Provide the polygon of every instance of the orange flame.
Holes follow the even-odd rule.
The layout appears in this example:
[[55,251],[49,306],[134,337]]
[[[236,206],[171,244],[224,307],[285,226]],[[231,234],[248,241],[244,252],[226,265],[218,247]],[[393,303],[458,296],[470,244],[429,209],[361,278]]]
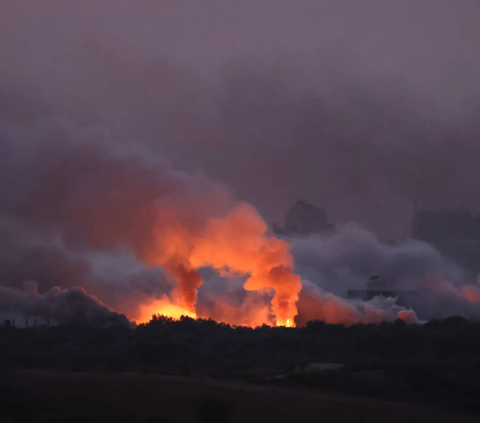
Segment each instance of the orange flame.
[[141,305],[138,311],[136,319],[137,323],[146,323],[150,321],[153,315],[160,315],[171,318],[175,320],[179,320],[183,316],[185,316],[193,318],[197,318],[196,313],[188,309],[184,308],[180,305],[176,304],[170,300],[166,295],[160,299],[150,301]]
[[197,270],[203,267],[213,268],[221,275],[226,277],[241,276],[248,276],[244,289],[248,291],[270,292],[274,294],[271,305],[276,324],[280,326],[294,326],[294,320],[297,313],[297,303],[302,285],[299,276],[293,273],[293,258],[289,251],[291,247],[288,242],[267,235],[268,228],[265,222],[250,204],[240,202],[224,218],[211,218],[200,228],[190,229],[187,224],[180,223],[175,213],[160,209],[155,232],[156,250],[152,264],[160,265],[173,278],[177,285],[171,297],[176,299],[170,302],[175,308],[194,316],[198,290],[204,282]]

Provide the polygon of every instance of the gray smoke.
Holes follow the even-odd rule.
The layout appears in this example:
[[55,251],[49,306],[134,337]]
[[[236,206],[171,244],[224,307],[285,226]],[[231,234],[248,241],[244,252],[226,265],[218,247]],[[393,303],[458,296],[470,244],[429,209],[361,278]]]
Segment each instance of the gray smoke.
[[116,312],[108,308],[96,297],[88,293],[83,289],[78,287],[65,289],[51,288],[44,294],[38,294],[38,285],[34,282],[26,282],[24,290],[9,288],[0,286],[0,312],[6,317],[18,315],[28,318],[38,318],[60,324],[72,324],[86,326],[105,327],[116,326],[129,327],[133,325],[125,315]]
[[[288,239],[292,243],[296,266],[296,270],[305,279],[312,282],[306,284],[299,305],[300,312],[307,310],[308,320],[315,316],[321,319],[329,303],[336,302],[348,316],[354,315],[367,316],[361,307],[369,306],[373,309],[384,310],[387,317],[398,305],[392,303],[392,298],[383,298],[377,297],[368,304],[347,298],[349,290],[367,290],[370,277],[378,276],[385,282],[387,291],[406,291],[406,307],[412,309],[420,320],[460,315],[469,318],[480,318],[480,296],[477,303],[469,302],[462,291],[467,287],[477,293],[477,285],[465,285],[465,273],[428,244],[413,240],[408,240],[394,245],[384,244],[371,233],[354,224],[340,226],[333,234]],[[366,316],[362,320],[370,320]]]
[[[191,175],[173,170],[165,160],[144,148],[134,148],[118,145],[103,127],[83,127],[62,119],[40,121],[33,125],[22,125],[3,120],[0,147],[1,172],[0,189],[3,199],[0,205],[0,252],[2,286],[9,288],[7,299],[22,298],[24,302],[16,302],[25,313],[33,310],[26,295],[17,290],[25,280],[35,280],[39,285],[39,298],[50,304],[68,294],[82,297],[97,296],[110,308],[134,317],[138,305],[148,298],[159,297],[170,292],[172,284],[155,265],[155,230],[158,208],[172,210],[182,224],[193,228],[203,224],[210,216],[220,216],[232,201],[227,189],[200,175]],[[331,235],[290,239],[297,270],[305,284],[300,298],[298,325],[315,318],[336,322],[377,322],[401,317],[410,322],[455,314],[478,317],[478,307],[468,302],[461,294],[462,272],[427,244],[413,241],[392,245],[384,245],[372,234],[355,225],[345,225]],[[224,313],[236,310],[240,322],[243,310],[261,309],[268,301],[268,296],[241,293],[241,281],[222,281],[208,276],[199,300],[199,313],[221,320]],[[409,308],[398,305],[391,299],[377,298],[367,303],[347,298],[349,289],[365,289],[368,277],[378,274],[392,280],[392,289],[420,290],[423,295],[415,295]],[[0,311],[10,310],[6,298],[0,307]],[[79,301],[77,311],[82,305],[89,314],[87,303]],[[226,301],[214,302],[220,294]]]
[[[14,301],[24,312],[34,312],[27,295],[15,290],[26,280],[35,280],[39,285],[39,296],[46,305],[61,300],[67,295],[89,298],[94,294],[109,307],[134,319],[137,308],[146,299],[163,296],[171,291],[173,284],[155,264],[156,241],[154,228],[158,222],[158,209],[171,210],[177,221],[190,228],[200,227],[209,217],[222,215],[232,201],[227,189],[201,175],[191,175],[173,170],[167,162],[147,149],[117,145],[103,127],[82,127],[64,119],[40,121],[33,125],[22,125],[3,120],[0,137],[1,165],[0,193],[3,199],[0,205],[0,240],[1,282],[9,294],[0,306],[0,311],[11,310],[7,299],[21,298],[23,302]],[[371,233],[355,225],[344,225],[331,235],[290,239],[298,273],[302,276],[304,287],[300,297],[298,325],[317,318],[332,322],[376,322],[400,318],[412,322],[455,314],[471,317],[479,316],[478,306],[466,300],[461,290],[463,273],[428,244],[408,240],[396,245],[384,245]],[[238,320],[252,309],[261,309],[268,301],[268,296],[242,293],[239,288],[242,282],[226,281],[208,277],[199,299],[199,314],[222,320],[223,314],[237,309]],[[406,307],[393,300],[378,298],[368,302],[348,299],[348,290],[364,289],[371,275],[380,275],[392,281],[392,289],[419,291]],[[86,315],[91,313],[87,302],[78,301],[77,312],[83,306]],[[222,303],[210,300],[223,295]],[[222,283],[231,286],[225,292]]]
[[411,324],[416,323],[423,323],[418,317],[415,311],[409,308],[396,304],[396,298],[375,297],[369,301],[365,301],[356,299],[346,299],[323,290],[311,282],[304,280],[303,288],[299,298],[298,307],[299,313],[296,319],[297,325],[301,326],[306,325],[309,321],[318,320],[334,324],[344,324],[349,325],[359,323],[369,323],[392,322],[399,319]]
[[200,174],[190,175],[172,170],[164,159],[145,149],[118,145],[109,136],[108,131],[100,127],[81,127],[64,119],[44,120],[32,125],[21,125],[0,119],[0,194],[3,200],[0,206],[0,261],[3,265],[0,271],[1,285],[17,288],[27,279],[38,281],[42,293],[57,287],[81,287],[102,298],[111,307],[134,316],[136,307],[146,298],[160,296],[170,291],[173,285],[156,265],[155,226],[159,221],[157,213],[159,209],[170,212],[185,227],[192,229],[202,225],[210,217],[220,215],[230,203],[228,191]]
[[[159,269],[146,267],[155,240],[152,231],[158,203],[173,206],[193,228],[207,216],[221,215],[230,201],[228,190],[195,173],[199,169],[228,184],[238,197],[251,201],[270,220],[276,219],[299,197],[327,207],[334,222],[357,221],[383,238],[407,236],[414,199],[425,207],[463,207],[480,210],[475,181],[479,180],[478,68],[480,7],[477,1],[458,4],[444,0],[386,2],[379,0],[335,2],[272,2],[267,0],[180,2],[146,2],[141,5],[107,0],[68,3],[51,0],[26,4],[3,2],[0,19],[0,285],[18,290],[25,279],[38,281],[40,296],[57,286],[68,289],[79,286],[102,299],[108,307],[130,314],[144,298],[168,293],[172,286]],[[426,244],[408,242],[395,246],[382,245],[370,232],[348,227],[333,237],[292,240],[299,273],[321,289],[307,298],[346,302],[347,289],[362,289],[372,274],[391,275],[397,288],[426,290],[432,294],[411,299],[421,318],[454,314],[475,316],[475,307],[459,296],[462,273]],[[347,301],[361,319],[368,319],[363,305]],[[395,311],[399,311],[388,301],[371,307]],[[165,157],[195,176],[174,171]],[[248,300],[253,308],[262,300],[250,295]],[[219,281],[203,288],[217,293]]]
[[187,170],[202,169],[214,178],[231,185],[239,197],[251,202],[270,220],[279,220],[283,211],[299,198],[327,206],[334,222],[355,220],[384,239],[407,236],[414,199],[424,207],[463,207],[480,211],[475,181],[479,179],[478,113],[480,93],[478,88],[480,3],[473,1],[434,0],[391,2],[376,0],[334,2],[309,1],[294,5],[285,0],[146,2],[139,5],[106,0],[67,4],[50,0],[23,6],[15,2],[4,2],[0,16],[0,113],[21,125],[62,116],[80,124],[105,126],[118,143],[149,146],[154,151],[173,160],[176,167]]

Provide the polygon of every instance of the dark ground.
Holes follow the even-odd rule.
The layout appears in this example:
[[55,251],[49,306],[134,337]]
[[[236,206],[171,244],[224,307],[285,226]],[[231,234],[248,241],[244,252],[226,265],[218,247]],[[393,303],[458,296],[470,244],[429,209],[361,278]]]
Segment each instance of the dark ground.
[[[256,423],[311,422],[367,422],[371,423],[382,422],[388,423],[405,422],[439,423],[444,422],[473,422],[479,420],[460,412],[452,412],[430,407],[381,400],[335,393],[323,393],[227,381],[159,375],[152,375],[125,373],[119,374],[65,373],[38,371],[23,371],[5,372],[0,373],[1,422],[172,422],[202,422],[197,403],[210,394],[219,405],[227,404],[232,409],[228,422]],[[223,420],[202,420],[219,422]]]
[[[184,319],[178,322],[159,318],[134,329],[122,327],[100,328],[65,326],[28,328],[0,328],[0,422],[142,422],[146,421],[183,422],[334,422],[459,422],[480,421],[480,323],[454,318],[421,325],[407,325],[400,321],[376,325],[357,325],[349,327],[312,322],[305,328],[234,328],[213,322]],[[303,371],[309,363],[341,363],[342,369],[311,373]],[[228,413],[232,406],[230,419],[208,418],[200,419],[202,413]]]

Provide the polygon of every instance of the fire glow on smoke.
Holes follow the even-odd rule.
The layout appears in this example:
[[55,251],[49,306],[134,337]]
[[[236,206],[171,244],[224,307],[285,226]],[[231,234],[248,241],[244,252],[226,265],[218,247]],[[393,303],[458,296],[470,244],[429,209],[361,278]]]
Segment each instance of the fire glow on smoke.
[[[138,322],[148,321],[154,313],[177,319],[182,316],[197,317],[196,306],[198,290],[204,283],[198,269],[205,267],[211,268],[225,278],[242,276],[247,278],[243,288],[248,291],[273,293],[271,305],[264,305],[264,310],[254,309],[255,316],[243,316],[243,324],[248,326],[265,324],[281,326],[293,326],[297,312],[297,303],[302,286],[300,277],[292,271],[294,265],[289,243],[267,234],[268,227],[264,221],[250,204],[240,202],[222,218],[211,218],[201,230],[189,230],[175,222],[176,217],[164,211],[160,211],[155,229],[156,251],[149,264],[161,266],[170,278],[175,281],[176,286],[170,296],[140,306]],[[225,323],[235,323],[226,314]]]
[[[380,298],[374,301],[354,301],[340,297],[329,290],[344,277],[328,269],[352,269],[351,282],[365,276],[360,268],[371,268],[367,264],[396,272],[412,268],[403,272],[402,281],[410,279],[413,285],[432,294],[422,305],[431,317],[445,312],[444,304],[451,304],[456,313],[465,311],[474,316],[479,315],[480,285],[464,286],[456,284],[442,257],[432,249],[421,243],[394,247],[382,245],[372,235],[358,229],[346,228],[330,239],[294,241],[299,267],[303,268],[301,257],[314,261],[324,253],[326,269],[321,271],[322,287],[294,273],[295,266],[290,243],[269,234],[267,225],[251,204],[234,201],[228,189],[203,177],[173,170],[163,159],[143,150],[124,148],[101,132],[62,121],[22,131],[12,130],[5,139],[7,156],[5,190],[13,194],[4,197],[4,233],[11,234],[13,249],[26,257],[23,261],[11,260],[12,269],[5,273],[23,275],[32,248],[38,242],[45,254],[48,280],[65,272],[68,286],[36,290],[0,286],[0,311],[37,315],[65,322],[81,319],[103,325],[113,320],[147,322],[156,313],[177,319],[182,316],[208,318],[234,325],[255,326],[301,326],[312,320],[343,324],[372,323],[402,319],[410,323],[418,322],[415,311],[396,304],[393,298]],[[164,286],[143,290],[143,283],[127,283],[108,297],[113,284],[103,274],[98,278],[88,266],[88,256],[99,253],[114,254],[125,247],[142,267],[160,268],[174,284],[168,296],[154,297]],[[244,292],[231,302],[231,297],[212,295],[207,304],[196,301],[203,282],[199,270],[205,267],[217,272],[225,281],[242,279]],[[20,190],[12,190],[8,183],[21,180]],[[10,213],[16,209],[14,227],[10,227]],[[35,274],[38,266],[34,264],[25,274]],[[49,150],[48,160],[38,160]],[[432,270],[432,284],[425,279]],[[85,288],[73,284],[87,282]],[[5,251],[11,247],[6,240]]]
[[[154,251],[149,254],[148,264],[161,267],[175,285],[169,296],[150,300],[140,306],[135,316],[130,316],[139,323],[148,322],[154,314],[178,319],[183,316],[215,320],[232,325],[256,327],[264,325],[274,326],[295,327],[297,323],[298,310],[301,306],[302,321],[320,319],[330,323],[354,324],[359,322],[376,323],[386,320],[392,321],[398,318],[410,323],[418,322],[414,311],[392,304],[365,303],[361,308],[333,295],[303,288],[300,276],[293,272],[294,260],[290,252],[291,246],[288,242],[269,235],[266,223],[249,203],[238,203],[222,217],[211,217],[203,224],[192,229],[178,220],[178,215],[169,212],[167,208],[160,209],[154,232],[156,241]],[[197,307],[198,290],[203,284],[200,268],[211,268],[225,279],[242,277],[246,279],[243,287],[247,295],[241,304],[233,305],[221,297],[212,298],[209,308]],[[462,293],[472,297],[475,292]]]

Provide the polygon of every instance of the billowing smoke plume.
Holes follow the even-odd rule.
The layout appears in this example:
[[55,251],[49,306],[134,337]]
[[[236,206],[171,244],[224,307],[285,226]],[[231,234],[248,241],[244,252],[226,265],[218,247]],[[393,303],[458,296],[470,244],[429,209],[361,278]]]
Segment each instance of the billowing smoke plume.
[[[11,311],[16,307],[24,313],[50,316],[58,321],[77,320],[81,309],[89,322],[115,321],[112,309],[125,314],[132,320],[145,321],[154,313],[208,317],[234,324],[257,325],[303,325],[314,318],[336,323],[376,322],[400,318],[410,323],[453,314],[478,317],[479,286],[462,286],[462,272],[427,244],[411,241],[396,245],[383,245],[372,234],[354,225],[341,226],[333,234],[303,238],[279,239],[271,235],[265,222],[251,204],[234,201],[228,189],[200,174],[192,175],[173,170],[166,160],[146,150],[129,148],[116,144],[105,129],[79,127],[67,121],[57,120],[26,127],[3,122],[1,135],[0,230],[5,236],[1,244],[2,283],[5,294],[0,311]],[[378,297],[366,302],[348,298],[348,291],[365,289],[371,275],[381,275],[392,279],[392,290],[416,291],[408,305],[398,304],[395,299]],[[38,280],[41,292],[30,293],[17,289],[25,279]],[[67,298],[79,298],[70,315],[60,311]],[[215,270],[217,289],[211,283],[212,274],[201,276],[204,268]],[[55,318],[49,308],[56,301],[60,304]],[[232,288],[219,290],[221,284]]]
[[[370,233],[346,228],[328,238],[279,240],[269,235],[266,225],[250,204],[234,202],[226,188],[201,175],[173,171],[162,155],[172,158],[180,169],[203,169],[219,180],[226,181],[271,218],[277,219],[288,205],[300,197],[328,205],[335,221],[358,220],[384,237],[405,237],[413,199],[428,207],[464,206],[476,211],[480,207],[473,181],[478,180],[478,60],[478,5],[434,0],[399,5],[378,0],[368,7],[351,0],[349,6],[314,2],[230,1],[222,9],[212,0],[195,6],[181,2],[121,6],[105,0],[88,3],[32,2],[28,8],[18,2],[4,3],[0,17],[0,246],[0,286],[18,289],[26,279],[38,281],[40,296],[57,286],[67,289],[80,286],[112,308],[139,322],[158,310],[213,318],[238,324],[287,324],[298,311],[297,324],[314,317],[339,322],[410,319],[411,313],[388,300],[375,299],[368,304],[348,299],[348,289],[363,289],[372,274],[395,277],[395,288],[423,291],[409,301],[421,319],[452,314],[476,315],[479,286],[462,286],[462,273],[425,244],[382,245]],[[213,268],[222,278],[205,273],[203,267]]]
[[299,308],[299,314],[297,320],[297,324],[301,326],[305,325],[308,321],[319,320],[329,323],[336,324],[345,324],[349,325],[357,323],[379,323],[383,321],[393,321],[399,319],[403,320],[408,323],[421,323],[413,310],[397,305],[394,298],[374,297],[371,301],[348,300],[343,299],[331,293],[323,292],[310,283],[305,283],[303,291],[300,295]]
[[[462,272],[427,244],[411,241],[396,245],[383,245],[372,234],[352,225],[341,226],[333,234],[303,238],[279,239],[271,235],[267,225],[252,205],[234,200],[228,189],[200,174],[188,174],[173,170],[166,160],[147,150],[119,146],[102,127],[83,128],[62,119],[21,127],[3,121],[1,134],[0,231],[6,235],[0,244],[2,267],[1,273],[4,296],[0,311],[9,312],[17,308],[23,313],[47,316],[60,322],[80,320],[81,309],[87,322],[102,324],[124,318],[110,310],[126,314],[131,320],[146,321],[155,313],[208,317],[238,325],[304,325],[308,320],[319,319],[333,323],[346,323],[392,321],[399,318],[410,323],[453,314],[478,317],[479,286],[462,286]],[[392,278],[392,290],[415,291],[409,304],[400,304],[393,298],[377,297],[369,301],[348,298],[348,291],[365,289],[372,274]],[[17,289],[25,279],[39,281],[39,292],[27,292]],[[68,301],[76,301],[69,314],[61,310]],[[216,282],[212,285],[212,274],[202,277],[205,268],[213,269]],[[231,288],[218,289],[222,284]]]
[[350,224],[339,227],[337,231],[328,235],[288,239],[293,245],[293,253],[298,271],[304,278],[310,280],[312,284],[305,283],[298,305],[300,313],[299,318],[301,323],[316,318],[334,323],[350,323],[354,321],[375,322],[381,320],[391,320],[392,312],[396,310],[399,317],[405,320],[416,320],[411,314],[391,302],[392,298],[375,297],[372,301],[366,303],[351,299],[347,301],[348,291],[367,290],[369,279],[373,276],[379,276],[385,283],[384,290],[402,295],[404,302],[415,311],[419,319],[444,318],[453,315],[461,315],[468,318],[480,318],[480,284],[465,285],[465,273],[427,243],[411,240],[394,245],[383,244],[375,236],[356,225]]
[[[293,259],[289,252],[290,245],[286,242],[266,235],[268,229],[266,224],[251,205],[243,203],[235,205],[225,217],[216,217],[208,219],[204,227],[189,232],[185,224],[178,217],[178,210],[160,206],[155,232],[160,246],[159,251],[158,263],[173,275],[179,284],[179,294],[182,304],[192,312],[196,301],[196,289],[202,285],[201,277],[194,269],[209,267],[216,269],[222,276],[249,276],[243,288],[250,291],[266,291],[271,290],[275,292],[272,302],[272,309],[278,324],[283,325],[292,322],[297,313],[296,304],[301,286],[300,277],[292,273]],[[193,213],[190,208],[187,214]]]
[[59,242],[72,252],[81,253],[88,251],[113,251],[127,247],[139,262],[149,266],[160,266],[175,284],[170,300],[185,310],[194,314],[198,288],[204,283],[197,269],[209,266],[225,276],[248,276],[244,289],[255,291],[268,291],[273,293],[272,310],[276,323],[282,325],[292,323],[297,313],[296,304],[301,286],[300,277],[292,273],[293,261],[287,242],[268,236],[266,224],[250,204],[234,202],[225,188],[200,176],[191,176],[172,170],[165,161],[152,155],[119,147],[108,139],[108,135],[100,130],[83,130],[61,122],[24,131],[8,127],[2,139],[2,168],[4,173],[0,190],[5,200],[0,208],[0,212],[5,220],[36,236]]

